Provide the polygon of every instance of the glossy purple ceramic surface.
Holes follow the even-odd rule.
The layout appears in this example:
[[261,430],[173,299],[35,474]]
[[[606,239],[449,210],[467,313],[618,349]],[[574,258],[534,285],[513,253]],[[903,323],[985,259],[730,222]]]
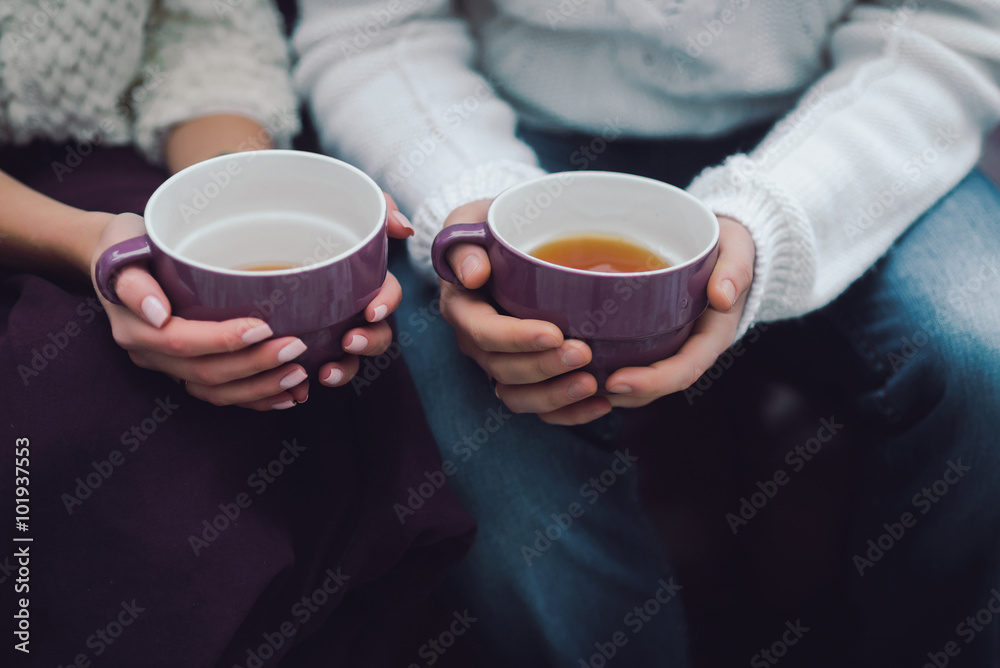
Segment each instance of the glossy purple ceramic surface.
[[185,319],[219,321],[240,317],[255,317],[267,322],[276,336],[294,335],[301,338],[309,349],[297,360],[312,374],[324,362],[343,357],[341,338],[350,328],[364,324],[363,311],[380,289],[387,272],[387,225],[383,206],[381,222],[363,223],[370,231],[363,242],[328,261],[281,271],[256,272],[215,269],[165,251],[149,235],[126,240],[106,250],[98,260],[95,275],[101,294],[114,303],[120,303],[112,287],[116,272],[127,264],[145,261],[168,297],[173,313]]
[[444,280],[458,282],[446,261],[447,249],[457,243],[476,243],[487,250],[492,270],[488,288],[496,303],[506,312],[519,318],[544,320],[556,324],[566,337],[584,340],[592,348],[593,362],[585,369],[596,376],[602,392],[606,378],[615,370],[629,366],[645,366],[673,355],[688,337],[694,322],[708,307],[707,285],[718,256],[717,232],[714,242],[694,257],[671,268],[634,274],[581,271],[555,265],[535,258],[515,248],[497,233],[492,222],[449,226],[438,234],[431,249],[435,269]]
[[[308,367],[342,358],[341,337],[352,327],[364,324],[359,315],[377,294],[386,276],[387,239],[385,234],[380,234],[340,261],[312,268],[306,268],[277,275],[252,275],[215,272],[187,264],[168,255],[149,243],[148,236],[127,240],[108,249],[99,259],[96,273],[102,294],[115,303],[120,303],[111,286],[114,275],[121,266],[145,259],[150,259],[152,271],[170,301],[173,313],[185,319],[219,321],[240,317],[255,317],[266,321],[277,336],[298,335],[310,349],[298,361]],[[137,255],[130,251],[138,246],[147,246],[150,252]]]

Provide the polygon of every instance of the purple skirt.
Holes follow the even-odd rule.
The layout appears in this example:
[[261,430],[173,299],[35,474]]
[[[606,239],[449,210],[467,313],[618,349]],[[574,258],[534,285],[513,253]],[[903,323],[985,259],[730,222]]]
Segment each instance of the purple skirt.
[[[410,493],[441,470],[438,454],[404,363],[398,359],[361,391],[323,388],[313,380],[309,401],[288,411],[259,413],[233,407],[219,408],[194,399],[164,375],[137,368],[112,339],[109,324],[91,288],[31,274],[0,272],[0,381],[2,389],[0,496],[9,503],[0,538],[0,599],[4,606],[4,665],[85,666],[387,666],[398,616],[430,593],[471,544],[475,527],[448,486],[424,485],[429,496],[415,512],[399,513]],[[128,149],[98,149],[71,166],[64,147],[35,146],[0,152],[0,169],[56,199],[87,210],[142,212],[146,200],[166,176]],[[26,626],[30,655],[11,649]],[[18,484],[29,493],[19,510],[14,503]],[[53,169],[53,161],[72,167],[70,172]]]

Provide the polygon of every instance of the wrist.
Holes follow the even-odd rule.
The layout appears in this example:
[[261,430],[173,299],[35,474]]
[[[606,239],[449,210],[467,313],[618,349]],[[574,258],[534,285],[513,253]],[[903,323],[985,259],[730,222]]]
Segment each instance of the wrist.
[[66,236],[66,242],[57,250],[60,254],[60,262],[69,267],[80,277],[90,280],[92,263],[100,242],[103,231],[113,214],[101,212],[80,211],[65,224],[72,232]]
[[164,146],[166,162],[169,170],[173,173],[201,161],[223,154],[273,148],[272,134],[257,122],[243,116],[228,114],[220,114],[195,118],[178,124],[169,130]]

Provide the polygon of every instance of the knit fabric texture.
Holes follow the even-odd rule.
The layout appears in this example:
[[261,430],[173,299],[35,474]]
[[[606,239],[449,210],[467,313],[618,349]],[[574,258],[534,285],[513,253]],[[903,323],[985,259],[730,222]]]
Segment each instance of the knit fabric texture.
[[59,142],[75,141],[112,146],[135,143],[152,162],[161,162],[164,134],[172,125],[201,116],[222,113],[241,114],[270,129],[278,145],[287,145],[298,129],[297,106],[288,75],[289,59],[279,17],[270,3],[261,0],[7,0],[0,4],[0,142],[21,145],[38,138]]
[[1000,121],[1000,3],[969,0],[890,3],[836,0],[777,3],[742,0],[691,3],[672,0],[466,0],[469,19],[456,17],[449,0],[302,0],[302,18],[292,41],[300,56],[294,80],[313,108],[325,148],[367,170],[394,196],[419,230],[409,244],[414,262],[430,277],[427,248],[450,210],[472,199],[495,196],[500,190],[541,173],[534,153],[514,136],[518,119],[540,129],[567,129],[600,134],[614,123],[626,138],[712,137],[767,119],[783,117],[758,148],[707,170],[688,188],[718,214],[733,217],[748,227],[756,245],[755,276],[739,331],[741,336],[753,322],[795,317],[827,304],[871,266],[903,231],[974,168],[986,133]]

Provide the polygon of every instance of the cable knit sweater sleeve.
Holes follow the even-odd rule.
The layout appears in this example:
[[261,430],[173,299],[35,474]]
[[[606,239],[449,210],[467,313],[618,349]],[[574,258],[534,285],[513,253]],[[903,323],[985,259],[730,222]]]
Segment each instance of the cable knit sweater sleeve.
[[224,113],[242,115],[252,119],[271,130],[276,146],[287,146],[299,127],[296,100],[290,81],[288,48],[281,29],[281,20],[271,3],[264,0],[161,0],[155,3],[147,27],[147,46],[140,82],[131,93],[135,118],[135,140],[140,149],[153,161],[161,161],[164,133],[172,125],[201,116]]
[[515,138],[515,113],[495,95],[489,83],[473,69],[474,43],[465,22],[451,17],[449,0],[392,0],[373,2],[365,0],[302,0],[300,24],[292,40],[301,58],[295,72],[295,84],[310,100],[325,150],[363,168],[396,198],[401,208],[412,217],[417,234],[408,243],[414,266],[430,278],[429,246],[447,214],[459,204],[495,195],[508,186],[542,173],[533,152]]
[[1000,119],[1000,4],[971,0],[964,2],[908,2],[894,10],[879,5],[858,5],[832,35],[832,67],[751,154],[733,156],[720,166],[706,171],[688,189],[720,214],[736,218],[749,228],[757,248],[754,280],[739,332],[741,336],[753,322],[798,316],[829,303],[872,265],[904,230],[968,173],[979,157],[984,136]]

